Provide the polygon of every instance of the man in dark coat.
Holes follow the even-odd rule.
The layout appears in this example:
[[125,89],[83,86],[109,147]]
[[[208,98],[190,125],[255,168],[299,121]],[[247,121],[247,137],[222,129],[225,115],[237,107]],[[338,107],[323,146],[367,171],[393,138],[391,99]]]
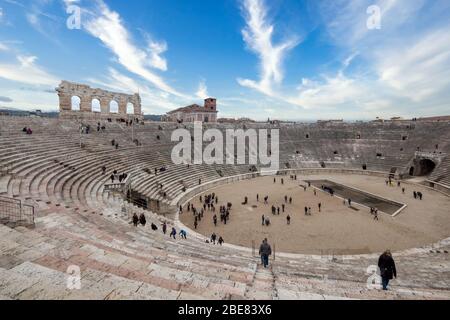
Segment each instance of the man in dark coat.
[[133,215],[132,221],[134,226],[137,227],[139,222],[139,218],[135,212]]
[[142,212],[139,218],[139,220],[140,224],[144,226],[145,228],[146,222],[146,218],[144,214]]
[[259,255],[260,253],[262,263],[265,269],[269,264],[269,257],[271,254],[271,248],[269,244],[268,243],[267,239],[268,238],[264,239],[261,245],[259,251]]
[[380,269],[380,273],[382,280],[383,290],[386,290],[390,280],[392,280],[394,277],[397,278],[396,268],[395,263],[389,250],[387,250],[379,257],[378,266]]

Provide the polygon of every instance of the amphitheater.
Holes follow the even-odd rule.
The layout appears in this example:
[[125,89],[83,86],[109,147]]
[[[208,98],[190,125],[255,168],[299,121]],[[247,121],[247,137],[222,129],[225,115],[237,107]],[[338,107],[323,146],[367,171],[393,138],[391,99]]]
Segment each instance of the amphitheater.
[[[238,165],[173,165],[171,159],[171,134],[180,124],[138,121],[132,128],[118,121],[106,122],[106,129],[81,135],[77,120],[6,116],[0,118],[0,197],[1,201],[0,248],[0,299],[242,299],[255,300],[278,299],[450,299],[450,222],[449,218],[450,158],[450,121],[407,121],[297,124],[207,124],[220,130],[231,128],[263,128],[280,130],[280,171],[264,172],[259,166]],[[189,222],[177,210],[201,194],[254,181],[283,177],[290,184],[289,176],[296,174],[303,183],[309,180],[330,179],[407,205],[397,216],[381,213],[381,222],[394,221],[407,232],[413,219],[418,225],[403,243],[401,237],[394,237],[364,251],[358,244],[346,251],[332,250],[340,247],[338,239],[333,246],[324,238],[317,250],[307,246],[284,250],[279,241],[269,269],[260,268],[260,259],[249,243],[225,236],[225,246],[204,243],[210,229],[194,231]],[[381,250],[388,245],[393,251],[399,276],[392,284],[392,290],[385,292],[369,285]],[[149,224],[161,225],[165,221],[170,226],[188,230],[188,240],[171,239],[160,231],[152,231]],[[400,194],[396,186],[386,190],[384,184],[390,175],[408,189],[408,196]],[[147,216],[147,226],[135,228],[130,222],[133,212]],[[129,173],[125,182],[113,184],[108,179],[114,170]],[[78,267],[81,287],[73,289],[68,284]],[[419,204],[412,199],[412,190],[421,191],[426,199]],[[366,209],[363,204],[354,203],[361,212],[344,212],[357,215]],[[33,128],[32,136],[22,133],[24,127]],[[95,129],[97,119],[83,121]],[[265,234],[254,236],[257,246]],[[113,139],[120,145],[117,149],[110,144]],[[154,169],[166,168],[155,175]],[[383,237],[383,228],[377,237]]]

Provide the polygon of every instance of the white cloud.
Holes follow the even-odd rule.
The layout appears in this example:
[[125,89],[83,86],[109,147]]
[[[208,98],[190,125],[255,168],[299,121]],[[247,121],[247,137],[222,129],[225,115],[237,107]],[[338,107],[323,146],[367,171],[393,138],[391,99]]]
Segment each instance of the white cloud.
[[0,78],[1,78],[26,84],[37,85],[43,85],[56,86],[59,82],[58,78],[49,73],[44,69],[40,66],[36,64],[37,57],[33,56],[25,56],[21,55],[17,57],[18,63],[14,64],[0,64]]
[[288,101],[293,104],[301,106],[307,109],[314,109],[335,108],[350,105],[354,106],[370,98],[370,90],[366,87],[365,83],[357,79],[350,78],[341,73],[333,77],[323,76],[321,81],[315,81],[308,79],[303,79],[301,84],[298,89],[298,95],[292,98],[288,98]]
[[153,84],[156,88],[176,96],[184,96],[166,83],[163,79],[147,67],[151,66],[162,70],[167,68],[165,60],[161,58],[160,54],[165,51],[166,48],[160,44],[153,43],[150,47],[151,52],[150,56],[143,50],[137,47],[133,44],[129,33],[123,24],[121,17],[117,12],[111,11],[107,5],[103,1],[99,0],[97,10],[89,15],[84,15],[85,17],[83,21],[85,29],[92,35],[102,41],[104,45],[112,51],[116,56],[119,63],[129,71],[139,76]]
[[448,27],[443,29],[433,31],[414,41],[409,42],[401,46],[390,50],[387,48],[379,52],[377,57],[376,66],[380,81],[394,90],[400,95],[406,97],[415,102],[421,102],[433,95],[449,89],[450,83],[450,38],[448,32]]
[[9,49],[9,47],[4,44],[0,42],[0,51],[8,51]]
[[3,10],[0,6],[0,22],[1,22],[4,16]]
[[171,96],[165,92],[152,90],[147,86],[121,73],[113,68],[109,68],[109,73],[105,80],[90,78],[86,79],[86,81],[94,85],[98,85],[107,89],[119,92],[130,93],[130,92],[139,93],[141,97],[143,110],[146,113],[164,113],[172,109],[180,107],[183,103],[183,99]]
[[274,26],[268,21],[267,14],[267,9],[264,4],[263,0],[243,0],[244,8],[245,12],[246,26],[242,31],[244,40],[250,50],[259,56],[260,68],[260,80],[256,81],[247,79],[238,79],[238,83],[242,86],[251,88],[259,91],[267,95],[274,95],[274,90],[273,85],[280,84],[284,78],[282,67],[283,60],[287,52],[296,46],[299,42],[297,38],[291,37],[284,41],[278,44],[273,44],[273,38]]
[[205,81],[201,81],[199,84],[198,89],[196,93],[196,96],[201,99],[205,99],[209,97],[207,86],[206,87]]
[[160,43],[152,41],[149,41],[149,51],[150,57],[149,66],[164,71],[168,70],[167,69],[167,60],[160,55],[166,51],[167,51],[167,43],[163,42]]

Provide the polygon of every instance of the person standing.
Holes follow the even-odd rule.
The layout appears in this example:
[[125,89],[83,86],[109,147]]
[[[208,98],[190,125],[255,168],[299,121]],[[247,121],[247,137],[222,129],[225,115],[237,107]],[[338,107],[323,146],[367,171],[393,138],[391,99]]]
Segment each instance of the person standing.
[[142,212],[139,218],[139,221],[141,225],[145,227],[146,223],[146,218],[144,214]]
[[134,213],[132,219],[133,224],[136,228],[138,226],[139,220],[139,219],[136,213]]
[[271,248],[269,244],[268,243],[267,238],[265,238],[260,246],[259,253],[261,257],[262,265],[265,267],[263,268],[267,268],[269,264],[269,257],[271,254]]
[[290,225],[291,218],[289,214],[288,214],[286,218],[287,220],[287,225]]
[[380,269],[380,273],[382,280],[383,291],[384,290],[388,290],[387,288],[390,280],[394,279],[392,278],[397,278],[396,268],[395,263],[392,257],[390,250],[386,250],[379,258],[378,262],[378,266]]

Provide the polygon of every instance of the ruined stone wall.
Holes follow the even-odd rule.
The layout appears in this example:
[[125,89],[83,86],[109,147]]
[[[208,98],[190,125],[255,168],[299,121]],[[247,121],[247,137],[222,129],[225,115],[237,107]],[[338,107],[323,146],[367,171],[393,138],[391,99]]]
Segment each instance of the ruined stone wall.
[[[90,86],[66,81],[62,81],[58,88],[55,89],[59,97],[60,113],[60,117],[67,118],[122,118],[127,119],[137,118],[142,120],[143,116],[141,108],[141,99],[138,93],[132,95],[112,92],[100,89],[92,88]],[[80,110],[72,110],[72,97],[80,97]],[[95,99],[99,100],[101,112],[92,110],[92,101]],[[110,105],[112,101],[116,101],[118,105],[118,113],[111,112]],[[129,103],[133,104],[134,110],[132,114],[127,114],[127,104]]]

